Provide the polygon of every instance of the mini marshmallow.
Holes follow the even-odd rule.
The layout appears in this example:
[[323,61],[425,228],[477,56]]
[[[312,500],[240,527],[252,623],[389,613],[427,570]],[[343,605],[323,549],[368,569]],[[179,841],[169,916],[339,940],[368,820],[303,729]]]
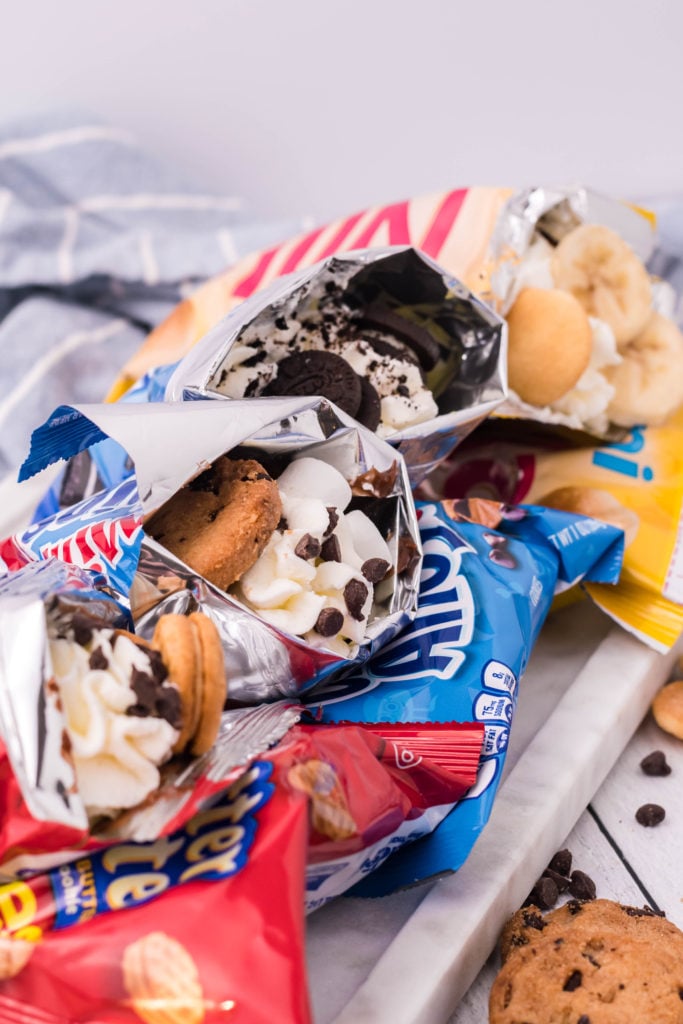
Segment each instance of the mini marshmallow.
[[326,505],[334,506],[343,511],[351,501],[352,493],[349,484],[339,471],[322,460],[305,456],[292,461],[277,480],[278,487],[282,496],[287,497],[303,498],[313,495]]

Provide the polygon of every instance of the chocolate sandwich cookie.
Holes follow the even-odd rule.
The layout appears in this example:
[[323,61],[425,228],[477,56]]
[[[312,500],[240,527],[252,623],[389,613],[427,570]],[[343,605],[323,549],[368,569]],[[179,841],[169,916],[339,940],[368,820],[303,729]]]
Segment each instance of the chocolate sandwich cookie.
[[222,455],[211,467],[180,490],[145,523],[146,532],[198,573],[222,589],[226,589],[254,564],[279,522],[282,514],[282,506],[277,484],[256,460],[234,460]]
[[[390,333],[413,353],[422,368],[426,371],[433,370],[442,354],[438,343],[427,328],[414,321],[410,320],[387,307],[373,304],[366,308],[360,321],[361,327],[366,327]],[[376,344],[373,340],[371,344],[376,348]]]
[[296,352],[280,361],[277,368],[277,374],[264,389],[262,393],[268,396],[302,396],[319,395],[328,399],[354,418],[361,404],[362,392],[361,379],[342,357],[330,352],[318,350]]
[[361,399],[359,407],[355,415],[358,422],[370,430],[374,432],[379,425],[381,418],[381,400],[376,390],[371,383],[367,379],[358,377],[361,383]]
[[161,616],[156,625],[151,645],[158,650],[170,677],[180,693],[181,717],[179,736],[173,748],[174,755],[189,750],[195,757],[206,753],[215,742],[227,693],[227,685],[221,644],[217,629],[211,619],[203,613],[193,613],[188,616],[172,613]]
[[489,1005],[489,1024],[553,1024],[566,1021],[575,1024],[678,1024],[683,1023],[683,932],[648,908],[627,907],[609,900],[594,900],[586,904],[574,900],[544,916],[534,908],[525,908],[514,916],[502,935],[503,965],[492,986]]

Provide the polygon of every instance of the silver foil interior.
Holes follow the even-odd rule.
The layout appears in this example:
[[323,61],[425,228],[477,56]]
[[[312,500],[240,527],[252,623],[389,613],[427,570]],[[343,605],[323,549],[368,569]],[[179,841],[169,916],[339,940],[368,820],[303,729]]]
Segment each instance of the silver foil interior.
[[391,247],[383,249],[361,250],[333,257],[297,274],[280,278],[241,304],[216,325],[182,360],[169,382],[166,392],[167,401],[183,401],[211,397],[231,402],[216,388],[227,356],[245,328],[257,321],[267,323],[283,315],[290,316],[314,304],[328,282],[371,295],[374,289],[387,288],[405,307],[436,303],[448,338],[447,356],[455,359],[457,366],[446,387],[437,393],[439,416],[391,434],[388,439],[405,457],[410,480],[414,487],[505,398],[507,391],[506,366],[506,325],[500,317],[458,281],[448,275],[426,255],[410,247]]

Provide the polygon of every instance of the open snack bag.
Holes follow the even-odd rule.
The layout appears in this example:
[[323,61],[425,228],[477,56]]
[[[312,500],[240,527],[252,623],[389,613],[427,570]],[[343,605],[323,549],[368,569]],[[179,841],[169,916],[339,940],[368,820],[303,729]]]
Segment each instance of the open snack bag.
[[150,369],[185,355],[226,313],[285,275],[311,266],[321,259],[356,249],[412,245],[512,323],[511,396],[501,412],[614,439],[621,428],[663,421],[683,402],[680,384],[670,380],[683,359],[683,341],[674,321],[675,297],[670,286],[647,270],[657,242],[651,215],[577,185],[564,188],[513,189],[472,187],[374,208],[293,239],[273,249],[251,255],[205,284],[157,328],[125,368],[111,395],[119,395]]
[[[32,452],[23,469],[27,476],[56,457],[67,456],[106,436],[114,438],[132,457],[136,474],[108,493],[70,508],[4,544],[4,559],[41,557],[68,547],[71,560],[101,563],[97,536],[113,537],[121,520],[130,523],[128,544],[138,555],[128,560],[127,580],[112,576],[112,584],[131,594],[137,630],[144,638],[153,635],[160,614],[197,608],[211,617],[220,633],[230,685],[230,701],[248,703],[297,694],[346,663],[364,659],[415,615],[421,551],[412,495],[401,454],[322,399],[265,398],[234,401],[102,405],[60,410],[34,434]],[[106,509],[107,528],[92,525],[100,509]],[[87,548],[84,531],[96,547]]]

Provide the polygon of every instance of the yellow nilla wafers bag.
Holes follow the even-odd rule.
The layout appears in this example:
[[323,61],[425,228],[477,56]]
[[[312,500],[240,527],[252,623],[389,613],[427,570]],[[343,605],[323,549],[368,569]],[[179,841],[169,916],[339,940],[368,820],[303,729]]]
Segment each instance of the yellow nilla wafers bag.
[[490,421],[433,474],[428,484],[433,493],[449,497],[482,496],[507,501],[558,507],[605,520],[624,529],[626,545],[621,579],[616,586],[586,583],[585,589],[597,604],[624,627],[658,650],[670,649],[683,629],[683,409],[663,428],[634,428],[620,442],[580,448],[556,435],[543,437],[539,432],[525,436],[518,425],[515,438],[502,422]]

